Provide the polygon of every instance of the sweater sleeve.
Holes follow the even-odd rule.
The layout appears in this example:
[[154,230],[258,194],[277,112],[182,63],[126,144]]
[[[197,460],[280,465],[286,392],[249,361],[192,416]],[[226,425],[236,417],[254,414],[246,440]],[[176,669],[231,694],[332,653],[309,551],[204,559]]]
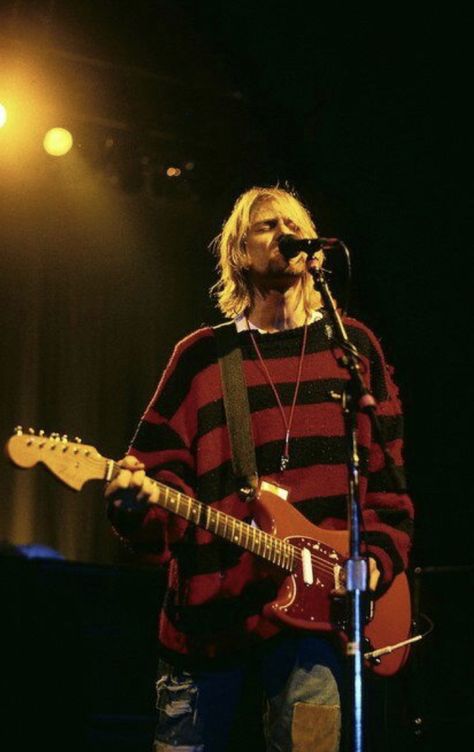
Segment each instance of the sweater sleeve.
[[[403,421],[402,408],[397,388],[392,377],[392,370],[387,364],[380,344],[370,330],[366,330],[370,342],[369,355],[370,390],[376,401],[376,411],[384,443],[392,461],[392,471],[389,467],[378,438],[372,430],[368,459],[366,492],[362,512],[362,541],[367,545],[367,553],[377,560],[382,575],[378,589],[382,591],[388,586],[395,576],[407,568],[410,549],[412,544],[414,511],[412,502],[407,492],[403,456]],[[362,418],[368,420],[367,416]]]
[[[195,463],[192,447],[197,428],[197,412],[193,406],[191,388],[195,371],[191,364],[193,357],[193,334],[176,345],[155,392],[138,426],[128,451],[145,465],[146,475],[193,498],[196,484]],[[108,503],[108,516],[116,533],[139,554],[151,556],[157,563],[166,564],[171,557],[173,546],[184,538],[188,525],[187,520],[169,513],[159,505],[137,500],[135,490],[128,489],[115,493]]]

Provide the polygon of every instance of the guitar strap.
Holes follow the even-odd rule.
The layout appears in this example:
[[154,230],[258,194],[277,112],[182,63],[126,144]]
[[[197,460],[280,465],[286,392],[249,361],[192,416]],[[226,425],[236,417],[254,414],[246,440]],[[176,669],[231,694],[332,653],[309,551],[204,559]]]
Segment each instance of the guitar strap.
[[224,402],[224,406],[232,453],[232,464],[234,473],[240,493],[247,498],[251,497],[257,487],[258,477],[254,442],[252,432],[247,388],[245,383],[242,362],[242,356],[234,321],[212,327],[216,339]]

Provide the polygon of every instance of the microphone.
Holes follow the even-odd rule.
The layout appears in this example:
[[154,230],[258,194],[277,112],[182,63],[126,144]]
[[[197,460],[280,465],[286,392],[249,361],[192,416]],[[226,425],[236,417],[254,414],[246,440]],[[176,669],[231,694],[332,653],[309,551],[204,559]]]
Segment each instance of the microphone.
[[298,238],[296,235],[286,234],[280,237],[278,241],[279,252],[288,260],[296,256],[303,251],[309,255],[321,249],[328,249],[340,244],[339,240],[335,238]]

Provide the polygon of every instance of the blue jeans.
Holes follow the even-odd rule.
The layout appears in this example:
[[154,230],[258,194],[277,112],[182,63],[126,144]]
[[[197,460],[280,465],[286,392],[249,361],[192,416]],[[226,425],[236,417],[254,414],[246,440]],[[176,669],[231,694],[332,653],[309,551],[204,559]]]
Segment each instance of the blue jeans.
[[240,736],[240,749],[249,746],[249,727],[233,728],[242,694],[250,675],[252,681],[258,681],[262,691],[263,728],[268,752],[299,752],[314,751],[335,752],[339,749],[341,728],[340,695],[342,660],[330,643],[319,636],[303,634],[287,636],[267,644],[252,661],[228,669],[208,671],[185,671],[161,662],[157,690],[158,719],[153,752],[224,752],[227,748],[231,734]]

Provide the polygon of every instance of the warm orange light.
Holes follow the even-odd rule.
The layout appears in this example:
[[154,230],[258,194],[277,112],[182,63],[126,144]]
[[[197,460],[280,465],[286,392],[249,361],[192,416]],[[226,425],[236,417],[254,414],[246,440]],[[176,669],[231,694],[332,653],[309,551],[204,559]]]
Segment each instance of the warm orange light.
[[69,152],[73,145],[73,138],[71,133],[67,130],[63,128],[53,128],[48,131],[44,137],[43,144],[45,151],[52,156],[62,156]]
[[6,124],[7,120],[7,111],[5,107],[5,106],[0,103],[0,128],[4,126]]
[[181,169],[176,167],[168,167],[166,171],[166,175],[169,177],[177,177],[181,175]]

